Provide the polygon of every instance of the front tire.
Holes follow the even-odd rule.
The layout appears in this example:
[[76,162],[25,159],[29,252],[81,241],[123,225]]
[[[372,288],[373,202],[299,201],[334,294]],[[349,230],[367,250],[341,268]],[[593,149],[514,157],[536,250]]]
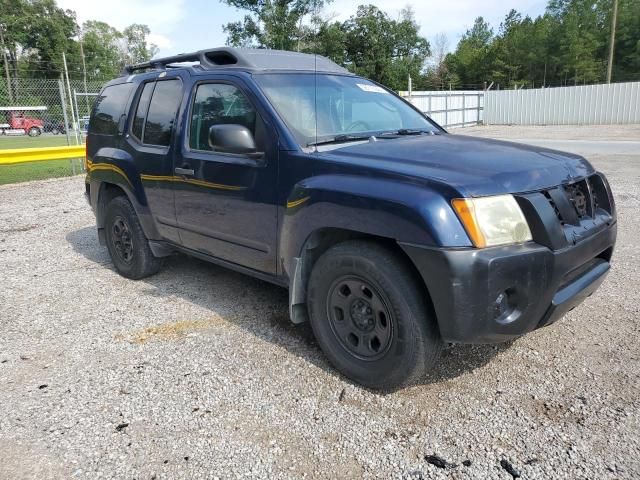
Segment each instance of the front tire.
[[333,246],[319,258],[311,274],[308,291],[308,305],[311,327],[320,346],[334,367],[346,376],[367,387],[388,390],[416,382],[437,362],[442,346],[438,330],[424,293],[405,259],[399,255],[375,243],[363,241],[350,241]]
[[107,246],[109,253],[118,273],[127,278],[134,279],[140,279],[157,273],[162,265],[162,260],[153,255],[133,207],[127,198],[123,196],[119,196],[112,199],[106,207],[104,226]]
[[37,127],[31,127],[28,131],[28,135],[31,137],[36,137],[41,135],[42,133],[41,129]]

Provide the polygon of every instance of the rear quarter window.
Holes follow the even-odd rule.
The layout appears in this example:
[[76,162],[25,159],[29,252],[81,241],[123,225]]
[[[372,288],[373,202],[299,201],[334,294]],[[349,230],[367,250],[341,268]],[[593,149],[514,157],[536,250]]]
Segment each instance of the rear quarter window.
[[132,83],[125,83],[106,87],[102,92],[95,102],[89,125],[89,133],[105,135],[118,135],[118,125],[120,118],[125,112],[126,106],[133,87]]

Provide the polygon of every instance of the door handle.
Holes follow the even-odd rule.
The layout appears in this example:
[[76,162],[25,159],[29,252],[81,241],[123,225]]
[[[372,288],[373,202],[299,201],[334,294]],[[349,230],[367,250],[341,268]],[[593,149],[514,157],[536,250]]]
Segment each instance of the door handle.
[[193,176],[195,173],[193,169],[185,168],[175,168],[175,173],[179,175],[189,176]]

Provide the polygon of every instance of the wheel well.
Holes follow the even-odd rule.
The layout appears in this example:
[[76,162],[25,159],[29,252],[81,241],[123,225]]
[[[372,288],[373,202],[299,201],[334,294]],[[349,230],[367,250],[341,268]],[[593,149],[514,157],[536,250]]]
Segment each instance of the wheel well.
[[342,229],[332,228],[324,228],[314,232],[307,238],[300,254],[300,258],[298,267],[299,271],[300,287],[296,288],[297,292],[290,292],[291,307],[302,305],[306,312],[306,287],[312,271],[315,264],[322,254],[335,245],[346,241],[355,240],[370,241],[380,245],[397,255],[400,260],[411,273],[416,283],[423,292],[429,309],[435,320],[436,316],[428,289],[418,270],[404,250],[399,246],[395,239]]
[[119,196],[126,196],[125,191],[117,185],[105,182],[103,182],[100,187],[97,205],[96,214],[98,229],[102,229],[104,226],[104,216],[106,209],[106,207],[111,200]]

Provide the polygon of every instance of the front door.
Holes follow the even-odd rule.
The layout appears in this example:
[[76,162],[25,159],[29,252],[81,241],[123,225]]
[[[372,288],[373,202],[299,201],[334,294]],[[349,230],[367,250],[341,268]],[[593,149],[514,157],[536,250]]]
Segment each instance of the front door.
[[[276,244],[277,222],[276,194],[277,190],[277,136],[263,120],[255,106],[255,100],[242,85],[230,78],[198,83],[194,87],[190,105],[186,112],[185,140],[174,160],[175,174],[178,179],[174,184],[176,213],[181,242],[184,247],[263,272],[276,274]],[[218,124],[237,124],[247,127],[254,136],[258,150],[265,153],[259,160],[244,155],[215,152],[209,144],[209,128]]]

